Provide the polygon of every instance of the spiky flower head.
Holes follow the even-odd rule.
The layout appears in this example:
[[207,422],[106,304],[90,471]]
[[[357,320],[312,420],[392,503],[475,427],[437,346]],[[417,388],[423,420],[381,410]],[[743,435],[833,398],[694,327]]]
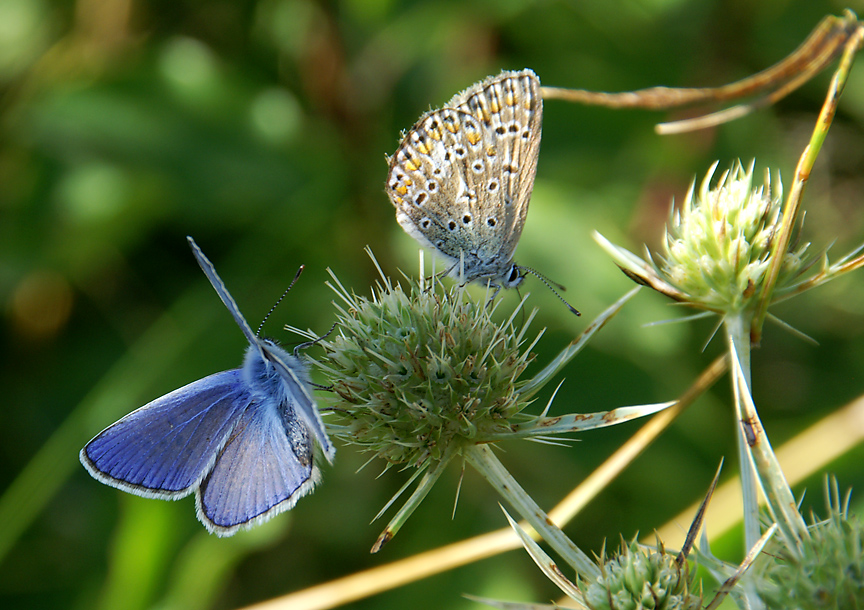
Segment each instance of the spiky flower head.
[[[697,192],[693,183],[680,210],[673,213],[666,235],[664,260],[661,270],[666,280],[692,300],[709,309],[721,311],[740,311],[749,307],[759,298],[769,264],[772,242],[777,231],[782,204],[782,184],[779,180],[773,188],[769,173],[765,172],[764,184],[753,186],[753,163],[746,171],[740,162],[721,175],[717,184],[712,189],[709,184],[718,164],[713,164]],[[798,251],[785,253],[778,285],[799,270],[806,245]]]
[[[767,169],[762,184],[753,185],[753,163],[746,170],[738,161],[720,176],[715,185],[711,186],[718,163],[714,162],[697,190],[693,181],[680,210],[673,210],[667,226],[663,252],[656,263],[649,255],[646,262],[598,236],[598,240],[629,276],[677,300],[694,306],[723,314],[734,314],[751,309],[763,298],[774,240],[778,234],[782,218],[782,184],[779,179],[773,184]],[[774,290],[775,294],[782,293],[806,268],[804,256],[809,244],[784,252],[779,276]]]
[[456,286],[446,292],[437,280],[430,286],[409,278],[407,290],[383,277],[369,298],[350,293],[337,281],[338,335],[321,343],[327,356],[320,364],[331,380],[337,399],[331,409],[341,416],[335,433],[349,443],[359,445],[393,464],[423,466],[458,455],[463,445],[482,443],[510,429],[514,422],[527,419],[519,416],[529,401],[520,395],[518,379],[531,359],[530,346],[523,350],[523,339],[527,323],[519,329],[513,319],[521,317],[521,305],[504,323],[494,320],[495,306],[471,300],[464,287]]
[[780,539],[773,540],[766,548],[760,576],[756,581],[760,596],[770,610],[793,608],[800,610],[847,609],[864,609],[864,527],[857,518],[849,518],[848,511],[833,511],[827,520],[815,524],[808,528],[809,534],[792,547]]
[[[473,467],[541,533],[550,527],[548,519],[488,447],[500,441],[518,439],[549,441],[557,436],[605,427],[664,410],[674,402],[622,407],[608,411],[547,416],[551,398],[540,415],[524,411],[541,389],[586,346],[589,340],[637,291],[631,291],[601,313],[590,325],[529,380],[519,378],[533,359],[531,349],[543,334],[542,330],[528,346],[524,337],[535,312],[525,316],[522,301],[506,318],[497,312],[501,301],[490,300],[491,290],[479,301],[471,299],[465,285],[445,289],[440,282],[406,279],[407,289],[392,281],[378,268],[381,279],[369,298],[347,291],[332,272],[333,288],[342,303],[336,303],[338,333],[332,338],[319,339],[299,331],[322,346],[326,354],[315,363],[329,377],[334,394],[325,409],[337,415],[328,422],[328,432],[350,444],[358,445],[389,463],[416,467],[412,480],[423,475],[412,494],[378,538],[373,553],[390,540],[419,504],[450,461],[458,456]],[[381,513],[408,487],[406,483]],[[582,563],[596,570],[586,555]],[[420,278],[424,278],[422,256]]]
[[600,558],[601,576],[593,581],[580,581],[578,585],[584,602],[592,610],[697,610],[701,608],[702,600],[701,591],[694,591],[695,574],[691,575],[688,564],[683,561],[680,566],[676,555],[668,554],[660,544],[658,551],[640,546],[635,540],[629,544],[622,541],[619,553],[610,559]]

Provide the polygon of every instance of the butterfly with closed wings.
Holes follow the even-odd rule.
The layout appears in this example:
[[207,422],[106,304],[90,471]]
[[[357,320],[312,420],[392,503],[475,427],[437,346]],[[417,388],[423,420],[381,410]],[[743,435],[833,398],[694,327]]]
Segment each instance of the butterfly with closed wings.
[[[518,287],[528,271],[535,274],[553,290],[549,280],[532,269],[514,264],[513,257],[525,223],[537,168],[540,145],[543,107],[539,80],[533,71],[526,69],[518,72],[507,71],[476,84],[453,97],[443,108],[428,112],[409,130],[390,160],[386,191],[396,209],[397,222],[422,245],[436,250],[448,266],[446,273],[465,282],[478,281],[487,282],[497,290]],[[572,312],[579,313],[564,301]]]

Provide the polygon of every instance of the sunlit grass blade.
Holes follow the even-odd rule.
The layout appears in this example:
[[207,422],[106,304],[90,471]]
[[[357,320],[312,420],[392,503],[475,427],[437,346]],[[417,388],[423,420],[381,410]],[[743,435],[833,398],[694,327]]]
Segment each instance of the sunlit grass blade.
[[555,604],[543,604],[527,602],[510,602],[475,596],[468,594],[462,594],[465,598],[485,605],[503,610],[559,610],[563,607]]

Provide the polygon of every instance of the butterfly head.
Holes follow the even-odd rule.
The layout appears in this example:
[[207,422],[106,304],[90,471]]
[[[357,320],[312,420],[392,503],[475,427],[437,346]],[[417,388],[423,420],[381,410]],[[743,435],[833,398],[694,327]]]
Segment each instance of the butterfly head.
[[523,283],[526,273],[525,268],[520,267],[513,263],[508,270],[499,278],[500,285],[505,288],[511,289],[517,287]]

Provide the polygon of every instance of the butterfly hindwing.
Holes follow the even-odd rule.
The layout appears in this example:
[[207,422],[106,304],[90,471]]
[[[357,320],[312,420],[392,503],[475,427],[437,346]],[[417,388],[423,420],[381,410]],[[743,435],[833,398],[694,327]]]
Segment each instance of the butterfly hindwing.
[[313,461],[312,442],[305,426],[289,405],[279,405],[274,400],[255,401],[240,417],[209,475],[204,479],[196,496],[199,517],[209,530],[220,535],[230,535],[239,529],[254,525],[293,507],[296,501],[311,490],[320,477]]
[[471,247],[470,234],[457,219],[470,212],[470,197],[465,180],[465,161],[469,154],[463,133],[467,129],[477,133],[480,127],[470,115],[447,109],[430,112],[423,116],[406,136],[391,160],[390,174],[387,185],[387,191],[397,210],[397,220],[405,230],[423,244],[436,249],[450,262],[457,260],[462,250],[469,256]]
[[335,454],[335,450],[327,434],[316,405],[307,388],[311,386],[305,366],[297,356],[289,354],[277,346],[264,343],[261,348],[265,351],[265,357],[274,368],[280,382],[284,387],[285,399],[295,415],[300,417],[317,441],[326,458],[331,462]]
[[466,90],[450,99],[448,106],[471,114],[483,124],[487,150],[495,150],[496,163],[487,166],[491,173],[488,180],[501,180],[499,199],[506,213],[503,229],[505,237],[501,242],[501,249],[497,254],[508,261],[512,259],[526,219],[538,163],[541,137],[543,107],[539,80],[532,70],[527,69],[519,72],[504,72]]

